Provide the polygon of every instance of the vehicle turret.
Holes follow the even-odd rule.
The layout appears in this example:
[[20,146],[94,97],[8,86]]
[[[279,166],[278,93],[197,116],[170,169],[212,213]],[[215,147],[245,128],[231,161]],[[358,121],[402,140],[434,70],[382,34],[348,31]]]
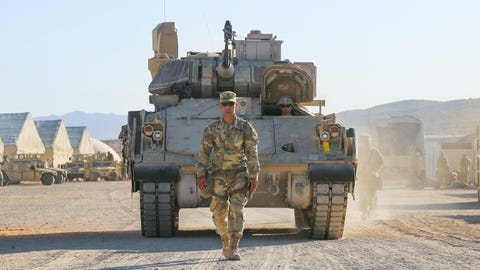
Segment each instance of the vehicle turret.
[[[150,101],[156,108],[172,106],[182,99],[187,98],[213,98],[223,91],[234,89],[239,97],[261,98],[263,111],[268,114],[275,114],[274,105],[281,96],[289,96],[298,104],[312,102],[316,95],[316,68],[312,62],[296,62],[292,63],[288,60],[281,60],[281,41],[271,34],[265,34],[258,30],[253,30],[242,40],[236,40],[230,22],[227,21],[223,30],[225,46],[223,51],[218,53],[206,53],[190,52],[187,56],[180,59],[171,59],[176,53],[166,53],[160,54],[159,51],[170,52],[174,46],[169,44],[176,44],[177,36],[171,30],[174,24],[170,22],[161,24],[154,29],[167,29],[168,32],[159,34],[159,44],[168,44],[163,47],[154,49],[154,58],[149,59],[149,68],[153,62],[158,63],[158,71],[149,86]],[[168,54],[169,58],[161,58]],[[232,50],[228,49],[232,44]]]

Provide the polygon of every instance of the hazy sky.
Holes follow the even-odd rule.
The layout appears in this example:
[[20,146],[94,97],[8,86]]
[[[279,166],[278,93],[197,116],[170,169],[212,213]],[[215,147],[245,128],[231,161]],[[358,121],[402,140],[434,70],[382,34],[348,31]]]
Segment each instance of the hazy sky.
[[187,51],[221,51],[223,47],[223,28],[225,20],[230,20],[238,39],[243,39],[251,29],[260,29],[265,33],[272,33],[283,41],[282,58],[300,62],[314,62],[317,67],[317,99],[326,99],[325,112],[338,112],[353,109],[360,109],[405,99],[427,99],[441,101],[480,97],[480,0],[375,0],[250,1],[211,1],[81,0],[0,0],[0,113],[30,111],[34,117],[55,114],[59,115],[78,110],[88,112],[126,114],[129,110],[152,109],[148,101],[147,87],[151,80],[146,60],[153,55],[151,47],[151,30],[161,21],[174,21],[178,32],[180,56],[185,56]]

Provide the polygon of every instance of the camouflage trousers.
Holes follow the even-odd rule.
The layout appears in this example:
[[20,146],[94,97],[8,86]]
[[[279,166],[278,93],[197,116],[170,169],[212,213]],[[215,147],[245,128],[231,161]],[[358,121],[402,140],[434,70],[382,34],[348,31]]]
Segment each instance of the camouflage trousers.
[[363,178],[359,178],[358,184],[356,186],[359,196],[359,207],[361,212],[365,214],[372,214],[376,210],[377,200],[377,192],[379,188],[379,182],[378,178],[369,176],[363,176]]
[[243,209],[247,202],[247,178],[246,171],[229,171],[219,170],[213,173],[213,193],[210,208],[213,221],[216,227],[216,233],[220,235],[236,233],[240,233],[243,234],[244,224],[244,213]]

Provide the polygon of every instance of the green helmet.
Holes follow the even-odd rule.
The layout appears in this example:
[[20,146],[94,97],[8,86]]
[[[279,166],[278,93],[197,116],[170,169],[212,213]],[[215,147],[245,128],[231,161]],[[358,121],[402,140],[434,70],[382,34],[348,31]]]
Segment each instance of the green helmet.
[[291,105],[293,104],[293,100],[288,96],[283,96],[278,100],[277,105],[285,104],[289,104]]

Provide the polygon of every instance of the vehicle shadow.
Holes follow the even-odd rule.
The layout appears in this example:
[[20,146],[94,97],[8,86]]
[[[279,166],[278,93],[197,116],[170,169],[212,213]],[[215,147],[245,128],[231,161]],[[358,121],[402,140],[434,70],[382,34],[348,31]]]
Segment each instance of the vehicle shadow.
[[451,215],[447,216],[442,216],[440,217],[447,218],[461,220],[462,220],[466,223],[471,224],[480,224],[480,215]]
[[393,210],[463,210],[480,209],[480,202],[476,201],[470,202],[451,203],[439,204],[394,204],[396,205],[387,204],[382,206],[382,209]]
[[448,194],[447,196],[453,197],[455,198],[470,199],[474,200],[477,199],[478,195],[477,193],[463,193],[459,194]]
[[[175,237],[161,238],[148,238],[142,237],[140,231],[84,232],[74,232],[43,234],[12,236],[3,236],[0,242],[0,254],[26,253],[34,251],[63,250],[98,250],[109,249],[124,253],[133,253],[156,252],[154,253],[215,250],[219,249],[219,238],[213,230],[180,230]],[[281,229],[246,229],[242,241],[242,247],[256,246],[287,245],[311,241],[307,232],[291,228]]]

